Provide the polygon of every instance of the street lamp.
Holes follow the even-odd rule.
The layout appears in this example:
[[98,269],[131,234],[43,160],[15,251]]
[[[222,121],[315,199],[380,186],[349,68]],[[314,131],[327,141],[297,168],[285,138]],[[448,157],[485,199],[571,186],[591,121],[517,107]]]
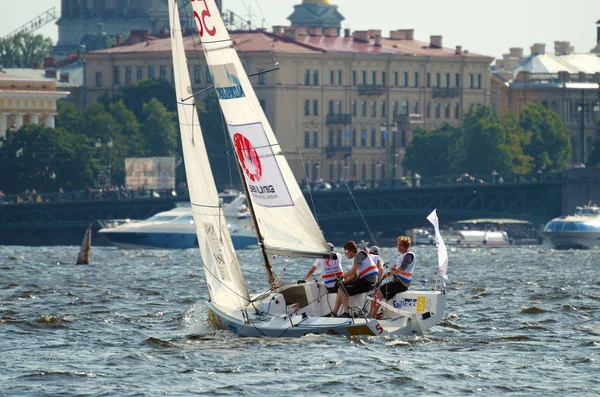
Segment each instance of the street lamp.
[[[113,146],[113,142],[111,137],[106,144],[106,145],[108,152],[107,174],[107,181],[106,185],[110,187],[111,185],[111,150]],[[98,139],[95,144],[96,149],[97,148],[101,148],[102,146],[102,140]]]
[[395,180],[396,174],[397,161],[396,144],[396,137],[398,129],[397,123],[393,122],[395,123],[389,124],[381,124],[381,127],[380,127],[382,134],[386,134],[389,127],[391,127],[392,135],[392,143],[390,147],[390,161],[392,168],[392,173],[391,178]]

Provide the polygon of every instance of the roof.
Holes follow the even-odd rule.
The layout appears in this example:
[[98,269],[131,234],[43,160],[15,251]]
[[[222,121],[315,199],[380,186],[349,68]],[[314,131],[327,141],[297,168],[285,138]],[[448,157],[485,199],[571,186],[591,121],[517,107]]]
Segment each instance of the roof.
[[515,68],[511,70],[499,69],[494,71],[494,73],[502,74],[503,73],[511,73],[515,78],[520,71],[528,71],[532,73],[538,73],[555,74],[564,71],[574,74],[582,72],[588,74],[594,74],[600,72],[600,54],[591,53],[565,54],[548,53],[544,54],[533,54],[528,57]]
[[522,220],[512,219],[504,219],[484,218],[480,218],[482,219],[477,219],[463,220],[455,222],[453,223],[466,224],[478,224],[483,223],[504,224],[529,224],[530,222]]
[[[493,59],[489,56],[465,52],[456,55],[455,49],[429,47],[428,43],[415,40],[401,40],[382,38],[381,45],[375,45],[373,41],[364,41],[348,37],[317,36],[299,35],[295,39],[279,34],[270,33],[263,31],[235,31],[230,34],[237,52],[258,52],[265,51],[283,53],[350,53],[375,55],[380,54],[443,57],[479,57]],[[92,54],[126,54],[171,52],[170,38],[160,38],[149,37],[147,41],[139,43],[90,52]],[[184,38],[184,45],[187,51],[201,50],[201,46],[196,35],[191,35]]]
[[[75,64],[70,64],[63,67],[57,68],[56,78],[46,76],[46,69],[19,68],[5,68],[4,70],[9,74],[20,80],[34,81],[45,80],[54,80],[57,88],[66,87],[75,87],[83,85],[83,65],[77,63]],[[69,73],[69,82],[60,82],[60,73]]]

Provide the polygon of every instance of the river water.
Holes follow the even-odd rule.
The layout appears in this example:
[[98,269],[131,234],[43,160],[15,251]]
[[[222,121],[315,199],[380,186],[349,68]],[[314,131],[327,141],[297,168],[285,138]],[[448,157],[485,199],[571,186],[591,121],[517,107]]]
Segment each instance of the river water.
[[[338,336],[308,336],[298,339],[237,338],[225,331],[214,330],[206,321],[206,287],[197,250],[171,251],[121,251],[111,248],[93,247],[91,265],[74,265],[79,247],[6,247],[0,249],[0,395],[71,396],[181,396],[196,395],[255,396],[408,395],[431,396],[496,395],[591,396],[600,394],[597,377],[600,369],[600,284],[598,251],[557,251],[539,246],[496,249],[452,249],[450,253],[448,300],[445,320],[421,337],[365,338],[350,339]],[[252,293],[267,287],[264,271],[255,251],[240,251],[240,259]],[[429,279],[426,288],[430,288],[436,264],[435,247],[414,247],[418,261],[415,280]],[[311,261],[295,259],[275,264],[277,274],[285,266],[284,282],[302,278]],[[393,248],[382,249],[382,258],[393,263],[397,254]]]

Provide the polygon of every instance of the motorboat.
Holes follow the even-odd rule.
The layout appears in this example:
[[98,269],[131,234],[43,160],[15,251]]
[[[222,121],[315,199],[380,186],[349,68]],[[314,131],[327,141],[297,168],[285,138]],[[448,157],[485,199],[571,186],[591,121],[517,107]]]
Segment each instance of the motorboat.
[[430,245],[435,244],[435,237],[431,235],[431,234],[428,230],[424,229],[415,229],[414,232],[414,240],[413,244],[416,245]]
[[[120,249],[181,249],[198,248],[198,243],[195,224],[190,203],[182,202],[176,203],[176,207],[168,211],[160,212],[145,220],[118,219],[98,220],[101,227],[99,234],[105,237],[114,245]],[[232,241],[236,249],[246,249],[254,247],[258,244],[251,224],[244,194],[233,191],[226,191],[219,194],[219,199]]]
[[586,205],[576,207],[575,215],[556,217],[546,224],[543,233],[546,238],[558,249],[580,248],[585,249],[591,248],[600,245],[600,208],[592,203]]
[[475,230],[450,230],[441,232],[447,242],[446,244],[450,246],[471,247],[506,247],[513,246],[514,242],[509,237],[506,231],[497,230],[493,231]]

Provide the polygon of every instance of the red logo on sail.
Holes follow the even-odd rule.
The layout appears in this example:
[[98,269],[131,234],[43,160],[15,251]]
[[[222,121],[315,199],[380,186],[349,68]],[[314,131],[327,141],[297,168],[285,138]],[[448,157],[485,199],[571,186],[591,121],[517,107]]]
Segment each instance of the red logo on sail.
[[262,165],[256,150],[248,139],[240,133],[236,133],[233,137],[233,142],[241,165],[249,179],[254,182],[260,182],[262,175]]

